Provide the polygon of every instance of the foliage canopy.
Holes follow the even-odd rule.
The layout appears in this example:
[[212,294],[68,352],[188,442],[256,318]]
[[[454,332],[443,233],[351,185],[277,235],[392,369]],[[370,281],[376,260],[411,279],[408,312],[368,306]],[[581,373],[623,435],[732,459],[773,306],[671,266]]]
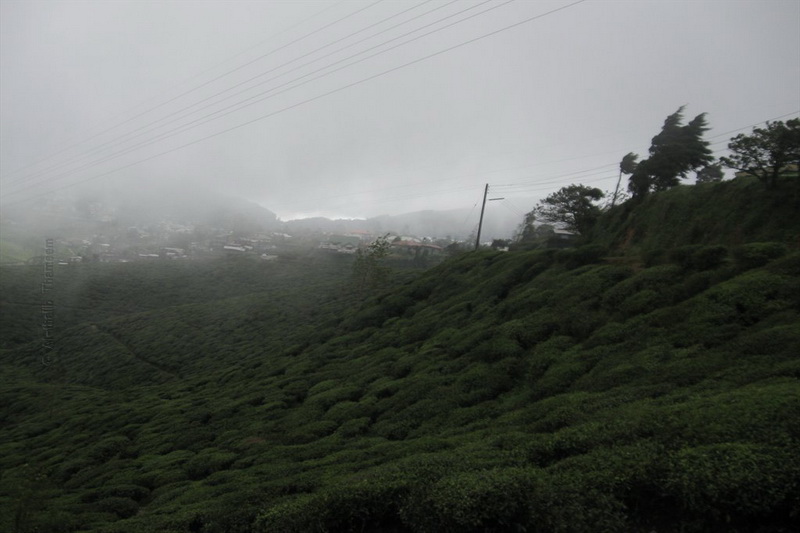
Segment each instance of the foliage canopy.
[[707,141],[703,140],[703,134],[708,130],[704,113],[698,115],[687,124],[683,124],[683,106],[666,119],[661,131],[652,140],[648,158],[641,160],[632,172],[629,182],[629,190],[634,198],[642,198],[652,191],[662,191],[678,185],[681,179],[687,177],[689,173],[710,164],[713,160]]
[[526,225],[535,220],[540,220],[547,223],[559,225],[570,231],[582,234],[586,233],[590,230],[600,213],[600,207],[595,203],[604,197],[604,193],[599,189],[586,186],[573,184],[562,188],[543,199],[537,205],[525,218]]
[[800,165],[800,119],[796,118],[789,120],[785,123],[781,121],[767,122],[765,128],[754,128],[751,134],[740,134],[733,138],[728,146],[733,155],[721,158],[722,163],[726,166],[757,177],[766,183],[768,187],[776,187],[780,174],[794,165],[794,173]]

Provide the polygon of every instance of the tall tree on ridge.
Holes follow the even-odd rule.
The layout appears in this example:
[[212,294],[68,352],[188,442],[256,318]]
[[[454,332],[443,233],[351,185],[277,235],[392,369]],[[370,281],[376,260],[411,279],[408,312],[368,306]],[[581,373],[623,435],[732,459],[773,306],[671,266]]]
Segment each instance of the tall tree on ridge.
[[615,207],[614,206],[618,197],[619,187],[621,180],[623,174],[628,175],[633,174],[638,164],[637,160],[639,155],[631,152],[624,156],[619,166],[620,170],[619,176],[611,202],[611,207]]
[[534,210],[526,215],[526,220],[541,220],[546,222],[560,225],[571,231],[583,234],[587,233],[595,223],[601,211],[599,206],[595,202],[603,198],[605,194],[599,189],[586,186],[573,184],[562,188],[546,197],[538,203]]
[[740,134],[732,139],[728,146],[732,153],[731,157],[724,157],[720,160],[725,166],[757,176],[761,180],[770,188],[776,187],[779,175],[790,165],[800,165],[800,118],[795,118],[784,123],[780,121],[766,123],[766,128],[754,128],[751,135]]
[[678,185],[690,172],[708,165],[714,160],[707,141],[703,140],[703,135],[708,129],[704,112],[698,115],[686,125],[683,125],[683,106],[665,120],[662,130],[652,140],[648,158],[641,161],[636,167],[629,181],[629,189],[634,198],[642,198],[652,191],[662,191]]

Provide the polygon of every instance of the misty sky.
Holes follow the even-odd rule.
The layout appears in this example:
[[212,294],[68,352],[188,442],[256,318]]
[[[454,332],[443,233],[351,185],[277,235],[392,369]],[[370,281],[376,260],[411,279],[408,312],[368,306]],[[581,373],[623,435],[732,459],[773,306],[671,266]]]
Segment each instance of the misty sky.
[[668,114],[685,104],[687,120],[705,111],[711,128],[707,134],[719,156],[731,136],[767,119],[796,117],[800,111],[800,0],[633,1],[419,0],[392,1],[142,0],[0,0],[0,182],[3,204],[46,201],[89,188],[124,193],[131,190],[173,190],[190,198],[193,189],[240,196],[269,208],[285,220],[301,216],[358,217],[473,206],[489,182],[491,195],[506,198],[489,206],[522,215],[535,199],[572,182],[613,190],[619,160],[630,150],[643,155]]

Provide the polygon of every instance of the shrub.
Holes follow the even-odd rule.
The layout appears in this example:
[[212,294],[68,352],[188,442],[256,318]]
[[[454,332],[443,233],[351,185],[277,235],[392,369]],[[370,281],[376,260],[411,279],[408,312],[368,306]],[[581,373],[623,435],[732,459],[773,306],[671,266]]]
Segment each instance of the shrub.
[[441,416],[444,410],[445,403],[440,399],[431,399],[422,399],[407,407],[393,416],[382,418],[379,424],[375,424],[375,431],[391,439],[402,439],[406,437],[409,432],[427,421]]
[[775,312],[783,310],[791,306],[792,291],[782,277],[763,271],[756,271],[746,273],[713,287],[702,294],[695,302],[694,319],[712,323],[736,323],[746,325],[754,324]]
[[773,242],[758,242],[745,244],[733,250],[733,257],[738,268],[742,270],[746,270],[760,267],[775,259],[782,257],[787,254],[787,248],[783,243]]
[[332,488],[327,488],[313,495],[300,495],[272,506],[260,514],[256,520],[256,531],[291,533],[305,533],[379,531],[385,527],[390,530],[399,525],[398,506],[404,500],[407,490],[401,482],[388,479],[371,479],[369,480],[353,480]]
[[113,497],[128,498],[140,502],[148,496],[150,491],[146,488],[141,486],[128,484],[124,485],[116,485],[93,490],[85,493],[81,495],[81,501],[85,503],[91,503],[106,498]]
[[482,342],[471,351],[468,356],[477,360],[489,363],[501,360],[510,357],[517,357],[522,355],[523,350],[519,344],[513,340],[506,337],[496,336],[492,339]]
[[538,469],[506,468],[452,474],[440,480],[428,488],[412,493],[408,504],[401,509],[402,520],[416,532],[484,532],[523,531],[531,521],[530,496],[543,482],[541,473]]
[[117,497],[111,497],[100,500],[94,504],[94,508],[99,511],[113,513],[122,518],[127,518],[136,514],[140,508],[137,502],[129,498]]
[[609,321],[594,331],[590,338],[583,343],[586,348],[593,348],[597,346],[618,344],[628,340],[632,335],[630,326],[624,323]]
[[306,444],[317,440],[333,433],[339,426],[336,422],[328,420],[318,420],[320,421],[311,422],[291,432],[285,437],[285,441],[289,444]]
[[612,311],[616,310],[627,298],[644,289],[656,291],[668,298],[668,293],[672,291],[675,283],[683,277],[683,271],[675,265],[668,264],[652,267],[640,272],[634,276],[618,283],[606,291],[602,299],[603,307]]
[[310,385],[307,380],[294,380],[296,381],[291,381],[282,386],[283,392],[287,395],[290,402],[300,403],[305,399],[309,391]]
[[484,363],[478,363],[460,372],[454,384],[454,388],[457,392],[456,403],[460,406],[467,406],[480,402],[494,399],[501,394],[512,389],[517,376],[511,372],[522,367],[514,364],[515,359],[508,359],[490,366]]
[[354,401],[359,399],[361,395],[361,388],[351,385],[349,386],[341,386],[320,392],[315,394],[310,391],[305,403],[310,406],[314,406],[326,410],[338,403],[344,401]]
[[787,457],[784,451],[770,446],[740,443],[723,443],[681,450],[674,454],[669,461],[669,470],[663,487],[687,509],[699,513],[707,513],[717,522],[727,522],[738,515],[764,518],[784,508],[797,489],[800,472],[796,458]]
[[130,444],[130,440],[126,437],[122,436],[113,436],[102,440],[96,444],[89,450],[88,454],[91,459],[99,463],[104,462],[119,454]]
[[676,287],[676,291],[674,297],[674,302],[679,302],[690,298],[708,289],[712,284],[712,274],[709,272],[695,272],[687,275],[682,283]]
[[644,289],[627,298],[620,304],[619,309],[623,314],[623,316],[631,317],[648,313],[667,303],[663,293],[650,289]]
[[[666,500],[654,488],[657,479],[662,476],[663,447],[646,440],[610,447],[596,446],[588,453],[573,456],[558,462],[546,470],[551,476],[550,491],[538,495],[535,508],[541,509],[542,531],[649,531],[653,528],[640,529],[632,526],[631,521],[643,517],[650,521]],[[555,497],[561,499],[558,506],[547,506],[548,500]],[[594,429],[586,435],[591,440],[598,431]]]
[[319,517],[318,504],[313,495],[301,495],[285,501],[273,504],[259,515],[256,520],[257,531],[269,532],[300,533],[304,532],[315,533],[325,531]]
[[319,504],[323,509],[322,515],[325,529],[329,531],[356,532],[368,530],[380,530],[385,527],[390,528],[399,524],[398,507],[405,498],[408,489],[402,482],[385,480],[367,480],[363,481],[353,481],[322,492],[319,497]]
[[370,414],[368,406],[359,402],[347,401],[343,401],[334,405],[325,413],[324,418],[330,420],[332,420],[340,424],[348,420],[369,416]]
[[700,271],[711,270],[717,268],[723,264],[727,258],[728,254],[727,247],[720,245],[715,245],[711,246],[705,246],[701,247],[692,254],[691,263],[692,268]]
[[800,252],[796,251],[771,262],[767,268],[771,272],[778,274],[800,278]]
[[524,348],[530,348],[548,339],[554,334],[559,331],[559,323],[549,310],[541,310],[543,311],[533,313],[522,319],[520,326],[517,330],[517,339]]
[[684,269],[689,269],[693,268],[693,262],[692,260],[694,253],[703,247],[700,245],[685,245],[687,246],[682,246],[671,249],[668,253],[668,261],[677,265]]
[[527,364],[526,381],[532,384],[541,378],[547,371],[553,363],[562,357],[564,352],[568,350],[574,345],[574,341],[571,337],[563,336],[555,336],[537,345],[533,352],[527,359]]
[[535,382],[533,389],[533,393],[535,397],[540,398],[558,394],[566,390],[587,371],[587,364],[577,359],[574,354],[570,353],[548,367],[543,376]]
[[607,315],[603,312],[597,312],[585,310],[571,309],[567,313],[556,315],[560,323],[559,331],[564,334],[573,337],[577,340],[583,340],[591,336],[597,328],[601,327],[607,320]]
[[662,248],[656,248],[652,249],[646,250],[641,253],[641,259],[645,267],[650,267],[662,264],[667,260],[668,254],[666,250]]
[[335,434],[345,438],[352,438],[367,432],[371,423],[371,419],[368,417],[362,417],[345,421],[338,429]]
[[201,479],[215,472],[229,468],[236,459],[238,455],[232,452],[227,452],[214,448],[208,448],[203,450],[187,461],[184,467],[188,477],[195,480]]
[[567,269],[572,269],[591,264],[599,263],[608,253],[608,249],[600,245],[591,244],[576,248],[559,250],[556,254],[556,260],[558,264],[564,265]]

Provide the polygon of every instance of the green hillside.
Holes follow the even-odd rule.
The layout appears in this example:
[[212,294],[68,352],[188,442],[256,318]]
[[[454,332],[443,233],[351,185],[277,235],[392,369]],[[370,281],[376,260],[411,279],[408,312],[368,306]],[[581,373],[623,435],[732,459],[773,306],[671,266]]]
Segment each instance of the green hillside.
[[[55,274],[56,280],[46,296],[57,304],[57,326],[61,331],[74,326],[142,312],[194,304],[205,304],[248,295],[270,293],[265,302],[296,288],[308,293],[324,291],[326,286],[344,284],[350,273],[350,257],[332,255],[308,255],[285,260],[278,264],[240,258],[227,258],[214,261],[166,261],[151,263],[92,263],[80,265],[57,265]],[[44,297],[42,291],[43,265],[32,265],[3,269],[0,281],[0,320],[5,326],[0,332],[0,347],[7,348],[42,338],[39,308]]]
[[641,203],[625,202],[604,215],[594,229],[592,241],[626,252],[645,251],[651,255],[677,246],[693,244],[721,244],[732,246],[750,242],[778,241],[800,247],[800,181],[795,177],[786,180],[780,187],[768,189],[757,178],[743,177],[729,181],[679,186],[648,197]]
[[[771,236],[742,223],[740,240],[676,236],[656,246],[655,231],[629,221],[663,219],[661,196],[685,210],[685,187],[654,197],[624,217],[612,210],[593,244],[574,249],[468,253],[419,274],[406,273],[364,298],[352,289],[348,264],[324,262],[275,263],[221,262],[190,266],[80,266],[63,277],[62,301],[76,303],[63,309],[49,367],[41,365],[42,349],[21,303],[35,301],[29,285],[40,273],[3,270],[4,320],[15,320],[0,352],[2,428],[0,435],[0,531],[195,532],[390,532],[795,531],[800,517],[800,253],[788,232]],[[782,199],[753,201],[752,193],[721,182],[705,209],[721,213],[739,201],[739,190],[766,221]],[[641,236],[619,241],[632,228]]]
[[0,238],[0,265],[5,264],[24,263],[32,257],[34,256],[34,252],[19,244],[3,238]]

